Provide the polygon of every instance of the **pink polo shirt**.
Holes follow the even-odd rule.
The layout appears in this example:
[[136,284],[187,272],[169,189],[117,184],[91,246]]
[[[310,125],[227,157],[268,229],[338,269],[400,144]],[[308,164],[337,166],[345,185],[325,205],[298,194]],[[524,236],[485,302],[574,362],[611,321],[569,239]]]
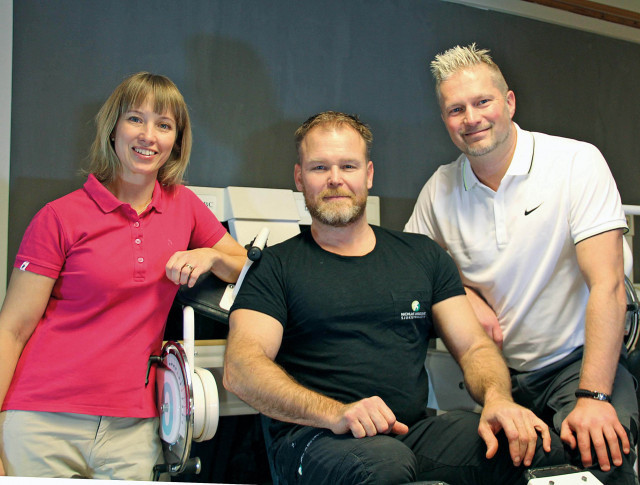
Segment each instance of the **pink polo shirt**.
[[156,417],[154,373],[150,375],[150,384],[145,388],[145,374],[149,356],[160,351],[167,315],[178,288],[165,276],[165,264],[176,251],[215,245],[225,234],[225,228],[193,192],[183,186],[168,190],[156,182],[152,202],[142,215],[117,199],[91,174],[84,187],[48,204],[35,215],[24,236],[15,261],[15,267],[57,279],[44,314],[22,353],[2,409],[63,412],[123,417]]

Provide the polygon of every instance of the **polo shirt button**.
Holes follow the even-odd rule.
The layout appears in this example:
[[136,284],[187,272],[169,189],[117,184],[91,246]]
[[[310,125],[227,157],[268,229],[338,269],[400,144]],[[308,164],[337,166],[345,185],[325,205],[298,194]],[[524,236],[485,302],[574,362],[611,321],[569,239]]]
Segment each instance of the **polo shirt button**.
[[136,260],[140,263],[143,263],[144,262],[144,258],[140,257]]
[[134,224],[134,228],[135,226],[136,228],[140,226],[140,222],[136,221]]
[[142,241],[138,238],[134,240],[136,241],[135,242],[136,244],[140,244],[141,242]]

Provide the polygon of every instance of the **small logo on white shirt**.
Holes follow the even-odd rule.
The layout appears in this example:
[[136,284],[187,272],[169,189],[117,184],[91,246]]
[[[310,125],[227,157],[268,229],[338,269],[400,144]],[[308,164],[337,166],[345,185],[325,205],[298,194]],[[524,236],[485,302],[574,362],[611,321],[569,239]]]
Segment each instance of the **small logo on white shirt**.
[[24,262],[23,262],[19,269],[22,271],[26,271],[27,266],[28,268],[29,263],[30,262],[26,261]]
[[537,209],[543,204],[541,202],[539,205],[529,210],[525,209],[524,214],[526,216],[533,212]]

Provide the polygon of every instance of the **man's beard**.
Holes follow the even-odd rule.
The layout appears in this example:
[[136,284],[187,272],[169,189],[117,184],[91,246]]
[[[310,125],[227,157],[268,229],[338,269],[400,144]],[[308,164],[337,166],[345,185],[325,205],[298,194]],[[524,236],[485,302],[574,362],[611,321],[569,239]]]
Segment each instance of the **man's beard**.
[[[305,192],[305,202],[312,218],[326,225],[336,227],[344,227],[358,220],[363,216],[366,206],[368,191],[362,196],[357,196],[337,190],[325,190],[318,195],[315,200],[310,199]],[[328,196],[344,196],[349,197],[352,202],[349,206],[345,206],[345,201],[330,202],[326,202],[322,199]]]
[[[507,130],[504,134],[495,136],[488,145],[477,147],[473,147],[469,144],[465,143],[465,147],[462,150],[467,156],[480,157],[492,152],[499,146],[503,144],[511,135],[511,131]],[[496,125],[492,123],[491,127],[493,128]]]

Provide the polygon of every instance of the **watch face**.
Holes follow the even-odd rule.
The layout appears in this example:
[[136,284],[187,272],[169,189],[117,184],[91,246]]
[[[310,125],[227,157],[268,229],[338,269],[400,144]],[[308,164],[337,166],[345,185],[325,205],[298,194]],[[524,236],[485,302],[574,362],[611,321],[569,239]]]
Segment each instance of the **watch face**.
[[183,348],[179,343],[169,342],[164,347],[162,353],[162,362],[158,367],[156,377],[157,400],[160,417],[160,423],[159,434],[163,444],[164,457],[167,464],[176,466],[176,472],[180,472],[189,458],[193,429],[193,392],[190,371]]

